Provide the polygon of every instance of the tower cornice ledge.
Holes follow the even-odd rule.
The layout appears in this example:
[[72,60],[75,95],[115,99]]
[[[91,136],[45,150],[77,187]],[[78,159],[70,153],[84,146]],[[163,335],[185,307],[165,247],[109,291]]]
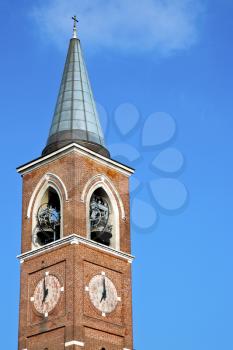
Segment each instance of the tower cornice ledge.
[[108,167],[116,169],[121,172],[127,176],[131,176],[135,171],[134,169],[117,161],[110,159],[99,154],[91,150],[76,143],[72,143],[60,149],[45,156],[40,157],[35,159],[30,162],[18,167],[17,172],[22,175],[26,174],[28,172],[45,164],[50,162],[56,158],[58,158],[67,154],[74,151],[78,153],[89,157],[90,158],[95,160],[100,163],[107,165]]
[[21,254],[17,256],[17,259],[22,263],[26,260],[50,251],[66,245],[75,244],[82,244],[96,249],[103,252],[110,254],[128,261],[130,263],[132,263],[135,258],[135,257],[130,254],[123,252],[107,246],[105,246],[92,240],[86,238],[82,236],[76,234],[72,234],[70,235],[62,238],[58,240],[44,246],[38,248]]

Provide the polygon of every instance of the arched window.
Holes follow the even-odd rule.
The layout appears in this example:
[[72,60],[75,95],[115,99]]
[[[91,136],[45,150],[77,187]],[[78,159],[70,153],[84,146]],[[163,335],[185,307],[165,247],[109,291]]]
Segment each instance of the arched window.
[[49,186],[42,194],[39,194],[35,203],[33,213],[33,223],[32,242],[33,248],[43,246],[57,240],[61,238],[61,205],[60,198],[57,192],[53,187]]
[[103,245],[115,247],[116,243],[116,225],[117,225],[113,209],[113,206],[106,192],[103,188],[99,187],[93,193],[90,199],[89,217],[90,231],[90,238],[94,241]]

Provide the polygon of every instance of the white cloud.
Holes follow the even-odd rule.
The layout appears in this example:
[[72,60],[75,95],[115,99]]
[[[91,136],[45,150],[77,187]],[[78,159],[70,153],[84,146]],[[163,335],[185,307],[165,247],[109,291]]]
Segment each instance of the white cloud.
[[71,32],[71,15],[76,14],[80,20],[79,26],[81,39],[85,42],[85,46],[95,50],[106,48],[129,52],[151,52],[155,51],[161,54],[168,55],[181,50],[186,50],[197,42],[198,38],[198,24],[202,9],[200,0],[47,0],[34,7],[31,13],[33,20],[43,35],[43,38],[53,42],[60,47],[63,47]]

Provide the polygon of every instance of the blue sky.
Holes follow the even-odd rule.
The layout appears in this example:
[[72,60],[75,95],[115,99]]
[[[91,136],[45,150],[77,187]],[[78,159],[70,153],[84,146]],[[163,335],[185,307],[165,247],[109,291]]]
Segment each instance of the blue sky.
[[[71,30],[70,16],[76,13],[80,19],[80,35],[95,96],[102,107],[101,119],[106,128],[106,143],[118,154],[117,159],[125,161],[137,169],[138,188],[132,193],[132,249],[137,258],[133,266],[134,322],[135,349],[182,350],[233,350],[233,277],[233,223],[232,219],[233,203],[233,168],[232,163],[233,135],[233,48],[232,44],[233,28],[233,4],[231,0],[213,1],[184,0],[162,1],[146,0],[142,2],[127,0],[106,1],[102,0],[86,1],[30,1],[8,1],[2,0],[0,6],[1,59],[0,64],[1,160],[1,233],[2,241],[1,274],[2,282],[0,291],[1,311],[2,348],[15,349],[17,345],[18,303],[19,291],[19,267],[15,257],[20,251],[21,199],[21,180],[15,171],[15,167],[40,155],[45,144],[55,104]],[[151,164],[155,157],[168,148],[179,151],[184,159],[182,166],[172,172],[168,172],[169,162],[165,164],[165,170],[154,169]],[[147,146],[147,141],[155,138],[158,113],[169,115],[175,126],[174,132],[166,141]],[[187,194],[182,202],[178,186],[153,196],[150,188],[150,182],[161,178],[175,180]],[[133,158],[128,160],[120,154],[127,144],[134,148],[127,153]],[[155,128],[148,128],[143,138],[145,127],[151,115]],[[132,114],[132,124],[127,117],[127,110]],[[168,209],[170,203],[175,203],[175,210]],[[122,127],[122,114],[127,122]]]

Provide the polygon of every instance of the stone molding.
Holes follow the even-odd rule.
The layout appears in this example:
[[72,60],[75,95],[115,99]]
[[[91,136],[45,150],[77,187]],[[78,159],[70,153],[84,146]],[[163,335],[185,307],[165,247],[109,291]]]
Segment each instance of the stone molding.
[[112,255],[126,260],[130,263],[132,263],[135,257],[130,254],[117,250],[111,247],[105,246],[101,244],[84,237],[76,234],[72,234],[70,235],[62,238],[46,245],[30,251],[21,254],[17,256],[17,258],[22,264],[26,260],[36,256],[58,248],[59,247],[71,244],[82,244],[99,250],[108,253]]
[[127,176],[131,176],[134,172],[134,169],[120,163],[111,159],[105,157],[101,155],[82,146],[75,143],[73,143],[60,149],[46,156],[43,156],[31,162],[21,166],[17,168],[17,172],[23,175],[29,172],[33,169],[37,168],[43,165],[51,162],[55,158],[59,158],[59,157],[74,151],[80,154],[95,160],[96,161],[109,167],[117,170]]

